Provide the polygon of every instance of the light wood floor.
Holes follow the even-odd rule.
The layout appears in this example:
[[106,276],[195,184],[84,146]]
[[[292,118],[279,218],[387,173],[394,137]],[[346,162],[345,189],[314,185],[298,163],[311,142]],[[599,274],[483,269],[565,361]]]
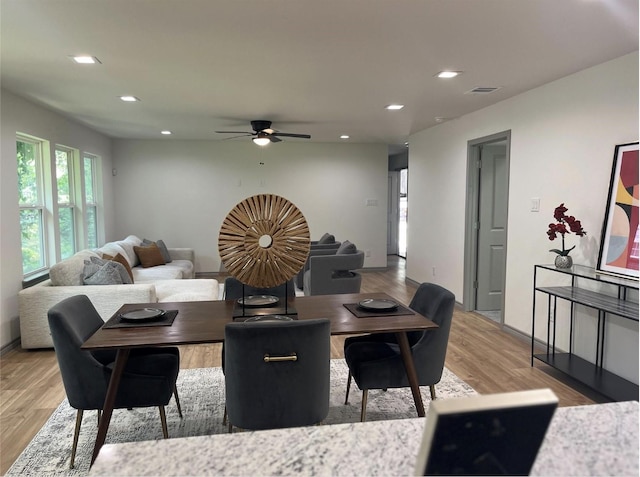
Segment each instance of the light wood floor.
[[[530,343],[501,330],[495,323],[475,313],[466,313],[456,308],[450,335],[446,364],[448,368],[482,394],[542,388],[551,388],[559,398],[561,406],[592,404],[597,397],[587,395],[585,389],[571,387],[550,375],[550,371],[541,364],[530,367]],[[0,474],[4,475],[13,462],[61,402],[65,396],[53,350],[24,350],[17,348],[0,357]],[[405,281],[404,260],[389,256],[389,268],[385,271],[364,272],[361,292],[385,292],[405,304],[409,303],[415,291],[415,286]],[[216,366],[220,365],[221,344],[181,346],[181,365],[182,369]],[[342,346],[344,338],[332,336],[332,358],[343,358]]]

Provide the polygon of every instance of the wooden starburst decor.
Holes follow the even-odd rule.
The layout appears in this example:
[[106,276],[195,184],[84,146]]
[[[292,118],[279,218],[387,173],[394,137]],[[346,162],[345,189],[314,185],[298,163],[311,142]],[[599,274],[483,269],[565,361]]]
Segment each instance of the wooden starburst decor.
[[308,257],[310,246],[310,235],[308,225],[304,216],[294,204],[282,197],[270,194],[260,194],[248,198],[240,202],[232,209],[224,220],[219,233],[218,248],[222,262],[231,275],[246,285],[261,288],[275,287],[286,282],[295,276],[303,267]]

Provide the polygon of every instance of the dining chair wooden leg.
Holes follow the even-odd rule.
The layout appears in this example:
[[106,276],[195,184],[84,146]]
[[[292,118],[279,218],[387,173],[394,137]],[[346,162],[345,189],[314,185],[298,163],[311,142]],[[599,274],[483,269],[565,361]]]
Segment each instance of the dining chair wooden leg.
[[168,430],[167,426],[165,410],[164,406],[159,406],[160,416],[162,429],[164,438],[166,439],[169,437],[168,434]]
[[228,424],[228,431],[229,433],[233,433],[233,426],[230,421]]
[[223,416],[223,425],[226,425],[227,423],[227,409],[226,404],[225,404]]
[[351,382],[352,376],[351,372],[349,369],[348,378],[346,392],[345,403],[343,404],[347,405],[348,404],[348,400]]
[[435,385],[430,385],[430,392],[431,400],[435,400],[436,398],[436,394]]
[[78,408],[76,418],[75,429],[73,439],[71,455],[70,460],[70,469],[74,469],[74,464],[78,441],[82,420],[83,414],[83,410],[79,409]]
[[99,427],[99,423],[102,415],[102,410],[98,409],[97,412],[97,417],[98,425]]
[[177,386],[174,386],[174,395],[178,411],[180,417],[182,420],[183,416],[182,411],[177,389]]
[[365,422],[366,416],[366,410],[368,394],[368,390],[364,388],[362,396],[361,415],[361,422]]

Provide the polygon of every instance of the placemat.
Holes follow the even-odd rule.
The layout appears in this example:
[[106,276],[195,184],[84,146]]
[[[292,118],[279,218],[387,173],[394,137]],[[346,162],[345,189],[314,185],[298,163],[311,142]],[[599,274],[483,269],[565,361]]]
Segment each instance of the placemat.
[[372,311],[366,310],[360,307],[356,302],[352,304],[344,304],[343,306],[347,308],[350,312],[358,318],[379,317],[383,317],[405,315],[413,315],[416,313],[410,309],[399,304],[395,310],[391,311]]
[[105,323],[102,328],[104,329],[119,328],[141,327],[160,326],[171,326],[178,313],[178,310],[164,310],[166,311],[162,318],[157,320],[138,322],[123,321],[120,314],[116,314]]

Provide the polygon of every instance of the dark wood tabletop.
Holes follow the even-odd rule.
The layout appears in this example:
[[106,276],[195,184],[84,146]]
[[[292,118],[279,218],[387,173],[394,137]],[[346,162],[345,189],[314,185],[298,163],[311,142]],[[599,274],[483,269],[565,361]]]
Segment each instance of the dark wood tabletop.
[[[82,349],[130,348],[152,346],[212,343],[224,341],[224,328],[226,324],[233,321],[234,300],[211,301],[125,304],[118,310],[117,314],[135,309],[148,307],[166,310],[179,310],[172,326],[163,326],[105,329],[100,329],[83,344]],[[297,297],[291,301],[297,311],[297,319],[329,318],[331,322],[331,335],[338,335],[383,332],[398,332],[438,328],[436,324],[420,314],[393,316],[387,316],[383,313],[373,317],[357,318],[343,304],[357,303],[365,298],[392,299],[389,295],[382,293],[369,293],[367,294],[346,294]]]

